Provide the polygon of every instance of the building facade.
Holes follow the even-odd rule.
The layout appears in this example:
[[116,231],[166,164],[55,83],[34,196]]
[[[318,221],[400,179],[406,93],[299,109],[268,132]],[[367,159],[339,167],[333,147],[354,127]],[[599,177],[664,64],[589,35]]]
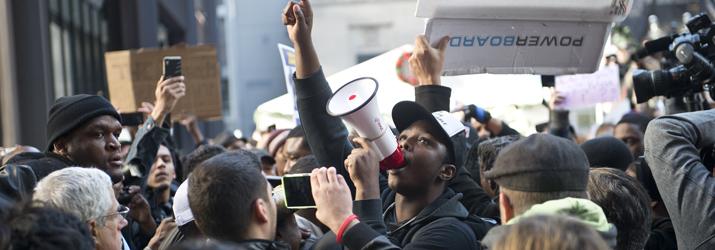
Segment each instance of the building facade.
[[108,97],[103,52],[128,49],[165,47],[180,43],[193,44],[203,43],[216,44],[217,30],[215,19],[215,0],[42,0],[1,0],[0,9],[3,13],[0,27],[6,35],[0,40],[2,73],[0,115],[2,119],[2,144],[8,146],[18,143],[43,148],[46,143],[45,127],[48,110],[55,99],[63,96],[83,93],[100,95]]

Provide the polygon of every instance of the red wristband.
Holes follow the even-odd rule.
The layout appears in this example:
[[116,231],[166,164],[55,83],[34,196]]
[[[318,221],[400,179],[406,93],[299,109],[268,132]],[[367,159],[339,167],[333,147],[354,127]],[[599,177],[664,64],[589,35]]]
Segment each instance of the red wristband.
[[352,214],[345,219],[339,228],[339,229],[336,235],[336,241],[338,244],[342,244],[342,238],[345,231],[352,222],[354,220],[358,219],[357,215],[353,214]]

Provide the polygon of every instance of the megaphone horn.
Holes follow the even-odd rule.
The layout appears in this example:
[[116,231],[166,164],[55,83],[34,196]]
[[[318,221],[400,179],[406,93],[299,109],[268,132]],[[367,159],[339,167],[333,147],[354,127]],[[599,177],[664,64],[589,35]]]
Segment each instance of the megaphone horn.
[[389,128],[382,118],[380,114],[376,96],[379,85],[375,79],[370,77],[362,77],[347,83],[334,92],[328,101],[326,107],[327,113],[331,115],[342,119],[357,131],[358,135],[369,140],[379,152],[381,161],[380,166],[382,170],[400,168],[405,165],[405,160],[398,146],[396,138],[389,130]]

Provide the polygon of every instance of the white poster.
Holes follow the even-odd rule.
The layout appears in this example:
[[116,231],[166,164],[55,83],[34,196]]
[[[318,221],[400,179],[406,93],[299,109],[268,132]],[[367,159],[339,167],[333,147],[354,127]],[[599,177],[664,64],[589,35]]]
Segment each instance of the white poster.
[[619,97],[620,89],[620,81],[618,68],[616,65],[602,68],[594,73],[590,74],[568,75],[555,77],[555,89],[565,98],[559,107],[569,109],[592,106],[598,103],[617,101]]
[[299,125],[300,121],[297,108],[295,93],[295,83],[293,80],[293,75],[296,70],[295,55],[295,51],[292,47],[279,43],[278,46],[279,52],[281,57],[281,61],[283,66],[284,76],[286,84],[286,88],[291,102],[293,106],[293,115],[295,123]]

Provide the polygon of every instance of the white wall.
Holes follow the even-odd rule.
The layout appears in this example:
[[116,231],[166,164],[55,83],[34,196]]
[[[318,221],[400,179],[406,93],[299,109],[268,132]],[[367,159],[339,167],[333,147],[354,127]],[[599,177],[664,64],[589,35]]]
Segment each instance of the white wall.
[[228,82],[229,97],[229,111],[224,118],[227,130],[241,129],[244,135],[249,135],[254,129],[253,112],[261,103],[286,93],[285,83],[277,43],[290,44],[286,30],[281,21],[281,12],[286,2],[280,1],[250,1],[226,0],[224,9],[217,14],[226,20],[224,26],[227,62],[224,69]]

